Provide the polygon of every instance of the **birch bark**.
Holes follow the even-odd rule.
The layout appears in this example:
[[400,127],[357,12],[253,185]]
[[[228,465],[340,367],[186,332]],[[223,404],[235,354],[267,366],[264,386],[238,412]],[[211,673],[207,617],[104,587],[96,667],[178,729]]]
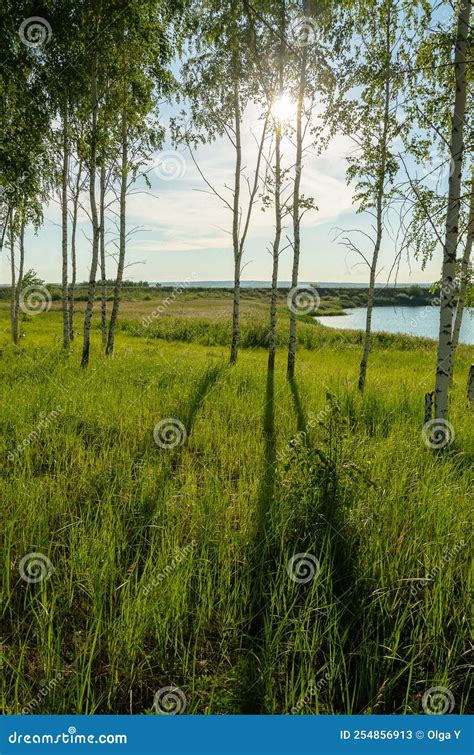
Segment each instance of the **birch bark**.
[[128,146],[126,105],[124,105],[122,115],[121,136],[122,146],[121,169],[120,204],[119,237],[119,255],[116,280],[114,290],[112,310],[109,325],[106,350],[106,354],[109,355],[113,354],[116,326],[120,306],[126,247],[126,201],[128,174]]
[[67,102],[63,110],[63,133],[62,194],[61,199],[62,221],[62,307],[63,329],[63,347],[67,349],[69,346],[70,336],[69,319],[68,296],[68,186],[69,164],[68,114]]
[[464,143],[464,124],[467,90],[466,67],[466,55],[470,15],[472,4],[466,1],[460,4],[457,27],[454,62],[456,87],[451,129],[450,152],[453,168],[449,180],[448,203],[443,257],[439,336],[436,368],[435,391],[435,419],[448,420],[450,372],[453,326],[454,298],[454,282],[456,271],[456,255],[458,246],[462,166]]
[[106,175],[105,166],[102,164],[100,172],[100,259],[101,281],[101,323],[102,343],[104,347],[107,342],[107,301],[106,278],[105,253],[105,204],[106,182]]
[[368,362],[371,347],[372,325],[372,318],[375,295],[375,288],[377,267],[383,234],[383,203],[385,183],[390,111],[390,99],[391,95],[390,82],[390,69],[391,47],[390,39],[391,33],[391,8],[389,4],[387,11],[387,16],[385,32],[385,49],[387,57],[385,75],[384,98],[384,112],[382,132],[380,145],[381,153],[380,170],[376,198],[376,237],[371,261],[370,271],[363,353],[360,365],[358,385],[359,390],[363,393],[365,386]]
[[[300,252],[300,227],[301,223],[300,212],[300,193],[302,165],[303,131],[302,127],[304,100],[306,85],[307,51],[307,47],[304,45],[301,56],[301,66],[297,105],[296,122],[296,156],[292,214],[293,218],[293,262],[291,286],[293,290],[298,283]],[[294,307],[290,307],[290,327],[287,370],[287,379],[291,381],[294,377],[296,355],[296,312]]]
[[469,215],[466,241],[461,265],[459,290],[453,329],[450,360],[450,374],[452,375],[457,347],[459,342],[459,338],[464,311],[465,299],[469,277],[469,267],[472,250],[474,233],[474,169],[473,167],[472,176]]
[[82,175],[82,161],[79,161],[78,170],[73,197],[73,208],[71,228],[71,282],[69,290],[69,339],[71,343],[74,339],[74,327],[75,289],[77,277],[76,239],[78,212],[79,198]]
[[241,132],[241,119],[239,89],[239,78],[237,70],[238,62],[234,61],[234,92],[233,97],[235,120],[235,148],[236,152],[234,185],[233,208],[233,226],[232,230],[234,259],[234,286],[232,340],[231,347],[230,364],[237,362],[238,347],[240,336],[240,287],[241,265],[241,251],[239,227],[240,225],[240,202],[242,159]]
[[89,364],[90,346],[90,335],[92,315],[94,303],[98,262],[99,242],[100,230],[97,207],[96,194],[97,141],[97,121],[98,111],[97,84],[97,65],[95,55],[92,62],[92,114],[89,171],[89,195],[91,211],[93,236],[92,245],[92,255],[89,279],[88,294],[85,313],[81,367],[85,367]]

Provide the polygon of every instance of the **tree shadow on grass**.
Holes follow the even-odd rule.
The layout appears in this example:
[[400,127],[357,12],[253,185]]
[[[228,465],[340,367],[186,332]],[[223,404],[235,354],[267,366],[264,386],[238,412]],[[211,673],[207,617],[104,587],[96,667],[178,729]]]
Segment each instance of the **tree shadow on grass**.
[[274,372],[269,368],[267,375],[265,401],[263,415],[264,456],[262,474],[257,503],[257,513],[254,537],[249,546],[249,561],[251,572],[249,591],[250,595],[249,613],[250,617],[244,645],[244,656],[239,670],[241,674],[238,695],[238,705],[242,714],[254,714],[265,713],[265,679],[264,632],[268,611],[268,599],[272,568],[271,561],[271,512],[275,499],[275,479],[276,447],[274,393]]
[[[156,451],[159,456],[157,460],[158,469],[155,487],[159,495],[149,495],[142,505],[138,523],[136,517],[131,524],[131,531],[135,533],[135,539],[142,540],[140,562],[146,563],[149,547],[145,547],[143,536],[153,518],[161,491],[165,488],[167,480],[177,475],[182,462],[184,450],[192,432],[197,415],[209,393],[223,371],[227,365],[216,365],[205,370],[197,382],[191,395],[188,407],[182,421],[186,432],[185,440],[174,447],[166,448],[157,447]],[[146,459],[150,443],[150,430],[139,444],[139,450],[135,456],[134,464],[137,470],[136,474],[137,478],[140,473],[140,464],[142,459]]]
[[[281,659],[271,657],[270,641],[278,634],[278,617],[272,615],[272,596],[281,594],[281,587],[289,593],[295,588],[289,579],[287,588],[276,583],[274,579],[287,579],[286,569],[281,569],[282,558],[288,559],[288,552],[312,554],[328,569],[333,601],[338,606],[339,624],[338,636],[347,638],[339,650],[344,656],[340,665],[356,680],[359,674],[357,657],[352,659],[351,653],[358,648],[360,616],[363,594],[357,585],[355,569],[356,539],[347,519],[347,510],[356,491],[344,477],[344,460],[338,428],[339,416],[332,417],[327,428],[328,438],[323,440],[322,434],[312,443],[308,435],[306,416],[295,380],[290,384],[301,442],[299,447],[290,445],[290,451],[297,466],[298,485],[295,489],[295,512],[290,506],[292,521],[283,541],[280,533],[276,531],[278,519],[274,507],[280,504],[276,487],[276,450],[273,373],[268,372],[263,423],[265,454],[258,503],[257,520],[254,538],[250,546],[249,559],[252,570],[250,588],[250,616],[241,670],[239,709],[243,714],[262,714],[274,712],[276,693],[271,691],[277,681],[274,675],[278,665],[278,675],[282,672]],[[308,587],[299,585],[299,594],[293,604],[291,621],[297,626],[301,616],[308,614]],[[288,656],[288,669],[307,663],[307,658],[300,657],[298,650],[292,657]],[[325,657],[335,652],[335,647],[327,647],[314,662],[323,665]],[[344,700],[331,701],[336,709],[343,710]]]
[[294,406],[297,422],[297,428],[299,433],[306,433],[308,425],[306,414],[302,405],[298,387],[296,380],[293,378],[289,380],[289,384]]

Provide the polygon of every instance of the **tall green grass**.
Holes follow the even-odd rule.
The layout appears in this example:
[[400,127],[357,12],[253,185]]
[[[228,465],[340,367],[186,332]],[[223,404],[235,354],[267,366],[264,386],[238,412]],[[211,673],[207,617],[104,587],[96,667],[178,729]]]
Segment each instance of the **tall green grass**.
[[[3,531],[2,564],[3,708],[17,714],[33,700],[36,713],[151,713],[155,692],[173,684],[185,693],[188,713],[420,713],[424,690],[443,685],[454,694],[456,713],[468,710],[467,654],[469,637],[468,544],[473,479],[474,430],[464,399],[465,379],[473,350],[461,347],[454,384],[451,418],[457,436],[445,453],[430,452],[422,442],[423,393],[433,384],[434,345],[410,339],[376,339],[364,399],[357,393],[358,338],[300,322],[300,347],[295,385],[285,381],[285,352],[279,350],[275,375],[267,375],[265,350],[244,324],[244,348],[234,369],[227,366],[226,323],[215,325],[220,338],[207,342],[194,321],[187,337],[131,333],[125,322],[114,358],[103,358],[96,332],[89,371],[79,370],[79,342],[69,356],[61,354],[59,314],[49,313],[27,323],[27,338],[18,350],[6,344],[0,362],[0,476]],[[152,430],[162,418],[176,418],[187,428],[187,442],[168,451],[155,445]],[[25,583],[19,572],[20,559],[32,552],[41,553],[51,561],[51,575],[36,583]],[[287,571],[291,557],[307,553],[320,564],[317,576],[305,583],[294,582]],[[13,462],[7,456],[21,447]],[[31,433],[55,413],[35,435]]]

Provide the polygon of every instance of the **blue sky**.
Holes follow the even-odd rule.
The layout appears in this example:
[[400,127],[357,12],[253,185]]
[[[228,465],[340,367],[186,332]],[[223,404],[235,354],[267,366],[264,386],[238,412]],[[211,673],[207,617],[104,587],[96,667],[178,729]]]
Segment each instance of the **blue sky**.
[[[171,166],[176,163],[178,175],[172,180],[163,180],[160,154],[156,154],[150,164],[149,178],[153,187],[149,191],[142,179],[128,200],[128,229],[137,229],[128,242],[126,278],[164,282],[188,280],[230,280],[233,276],[233,257],[229,230],[231,217],[218,198],[205,193],[206,187],[188,154],[183,150],[176,159],[171,155]],[[370,219],[356,214],[352,202],[352,187],[347,187],[345,179],[345,157],[352,148],[351,141],[338,135],[322,155],[307,154],[302,179],[303,193],[314,198],[319,209],[306,215],[303,221],[300,280],[307,281],[367,282],[368,272],[355,254],[348,255],[346,248],[335,240],[336,228],[369,230]],[[59,281],[61,266],[60,208],[56,201],[45,209],[44,225],[36,234],[29,228],[26,239],[26,269],[32,268],[46,281]],[[243,280],[268,280],[271,275],[271,257],[267,250],[273,235],[273,211],[262,212],[260,202],[255,207],[244,258]],[[196,154],[201,169],[219,190],[225,193],[225,185],[231,185],[233,173],[233,154],[228,142],[219,140],[213,144],[200,147]],[[401,260],[398,282],[431,282],[439,277],[441,257],[440,251],[423,272],[418,261]],[[90,258],[90,224],[85,209],[81,211],[78,232],[78,281],[88,278]],[[251,166],[255,151],[254,128],[258,130],[258,121],[247,115],[245,120],[244,165]],[[394,244],[387,235],[381,252],[379,283],[385,285],[394,255]],[[280,280],[288,280],[291,276],[292,251],[289,247],[280,258]],[[109,253],[113,251],[113,242],[117,235],[112,214],[109,216],[107,236]],[[1,277],[3,282],[9,282],[8,262],[4,255]],[[110,256],[107,260],[107,276],[115,277],[115,262]],[[291,164],[291,145],[288,141],[285,148],[286,160]],[[285,233],[290,233],[291,220],[287,218]],[[166,143],[162,149],[167,153],[173,148]]]

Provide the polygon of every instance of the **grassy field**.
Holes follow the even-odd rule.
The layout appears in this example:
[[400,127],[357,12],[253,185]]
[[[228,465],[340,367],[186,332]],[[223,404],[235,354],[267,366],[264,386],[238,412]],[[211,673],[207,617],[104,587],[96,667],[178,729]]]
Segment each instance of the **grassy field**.
[[[172,303],[146,325],[158,302],[126,303],[113,359],[101,354],[100,333],[95,327],[89,370],[80,371],[80,337],[68,356],[60,351],[60,313],[54,310],[24,322],[21,347],[9,344],[7,303],[0,307],[3,351],[0,360],[0,476],[3,529],[2,600],[3,710],[8,713],[155,713],[168,686],[179,687],[178,704],[185,713],[422,713],[422,696],[429,687],[445,687],[454,698],[455,713],[468,710],[469,558],[474,451],[474,415],[465,406],[465,384],[474,349],[460,346],[454,381],[451,420],[457,437],[447,451],[433,453],[422,441],[423,395],[434,382],[434,345],[431,341],[379,334],[375,339],[364,399],[356,389],[361,334],[330,330],[306,320],[300,322],[296,382],[289,386],[285,380],[287,311],[280,310],[278,365],[273,375],[266,372],[264,304],[244,303],[243,347],[236,367],[228,367],[229,304],[190,297]],[[163,420],[178,420],[175,434],[154,437],[154,428]]]

